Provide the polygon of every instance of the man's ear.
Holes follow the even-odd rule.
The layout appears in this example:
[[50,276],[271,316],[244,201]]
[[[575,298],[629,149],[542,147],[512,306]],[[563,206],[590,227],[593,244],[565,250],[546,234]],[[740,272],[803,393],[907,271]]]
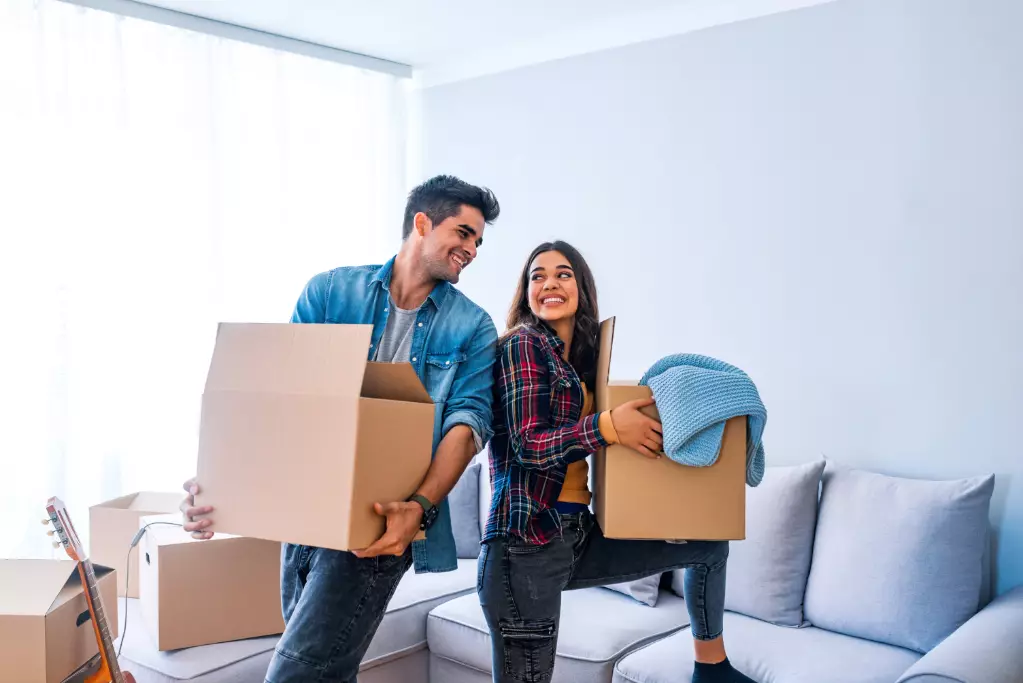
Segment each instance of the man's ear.
[[414,229],[421,237],[425,237],[427,232],[432,226],[432,222],[426,214],[422,212],[417,212],[414,217]]

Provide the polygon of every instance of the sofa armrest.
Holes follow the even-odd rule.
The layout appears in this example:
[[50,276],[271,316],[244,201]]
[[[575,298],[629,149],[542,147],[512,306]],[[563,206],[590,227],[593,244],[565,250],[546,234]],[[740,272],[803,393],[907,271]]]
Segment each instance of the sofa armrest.
[[1023,680],[1023,586],[1019,586],[995,599],[911,667],[898,679],[897,683],[1016,683]]

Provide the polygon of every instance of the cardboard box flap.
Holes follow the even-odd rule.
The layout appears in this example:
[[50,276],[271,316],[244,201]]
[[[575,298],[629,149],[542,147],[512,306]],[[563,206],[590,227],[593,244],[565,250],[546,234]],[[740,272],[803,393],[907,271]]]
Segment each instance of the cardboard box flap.
[[89,509],[100,508],[122,510],[128,510],[136,512],[168,512],[177,510],[185,493],[144,491],[130,494],[95,505]]
[[[50,606],[50,611],[54,610],[83,593],[83,586],[80,578],[76,574],[61,588],[56,597]],[[98,581],[115,570],[104,566],[93,563],[93,568],[95,576]],[[104,603],[104,607],[107,614],[111,613],[112,608]]]
[[369,398],[385,399],[421,403],[432,403],[432,400],[410,363],[387,363],[371,362],[366,365],[362,388],[362,396]]
[[608,391],[610,362],[614,332],[615,318],[611,317],[601,322],[599,332],[598,360],[597,365],[595,400],[597,410],[603,410],[609,403]]
[[373,331],[370,325],[265,323],[220,323],[206,384],[206,392],[223,391],[302,394],[359,397]]
[[58,596],[72,574],[77,571],[77,562],[70,560],[20,560],[0,560],[0,614],[9,615],[28,615],[43,616],[51,610]]
[[127,507],[128,510],[140,512],[172,512],[178,509],[184,494],[179,494],[175,492],[165,492],[146,491],[135,494]]

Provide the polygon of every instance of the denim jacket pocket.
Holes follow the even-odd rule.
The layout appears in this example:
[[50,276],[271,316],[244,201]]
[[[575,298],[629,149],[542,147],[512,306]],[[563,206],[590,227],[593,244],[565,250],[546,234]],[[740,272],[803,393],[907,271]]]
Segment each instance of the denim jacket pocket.
[[425,359],[426,388],[435,402],[444,402],[449,395],[458,366],[466,360],[466,356],[464,352],[457,351],[449,353],[428,354]]

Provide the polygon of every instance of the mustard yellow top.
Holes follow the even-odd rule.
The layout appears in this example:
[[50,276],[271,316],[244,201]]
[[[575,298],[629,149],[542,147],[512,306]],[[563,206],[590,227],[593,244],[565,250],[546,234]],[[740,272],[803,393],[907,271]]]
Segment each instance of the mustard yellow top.
[[[588,462],[584,459],[572,463],[568,465],[563,486],[558,501],[588,505],[591,499],[591,493],[588,487]],[[598,427],[603,438],[610,443],[618,443],[618,438],[609,411],[603,411],[598,418]],[[584,383],[584,403],[581,417],[585,417],[593,413],[594,401],[593,394]]]

